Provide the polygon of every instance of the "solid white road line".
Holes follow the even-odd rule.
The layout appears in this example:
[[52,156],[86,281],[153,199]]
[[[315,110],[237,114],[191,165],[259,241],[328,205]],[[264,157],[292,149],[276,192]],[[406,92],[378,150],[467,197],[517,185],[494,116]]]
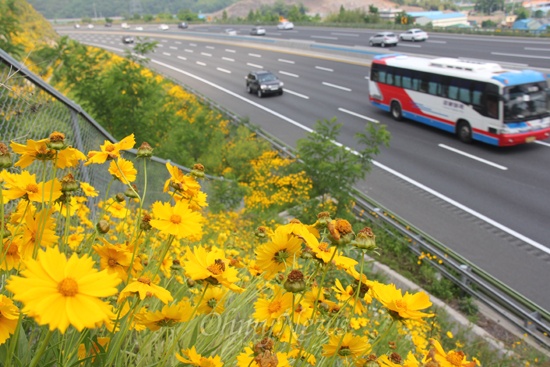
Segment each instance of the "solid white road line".
[[315,70],[316,69],[324,71],[332,72],[334,71],[333,69],[319,66],[315,66]]
[[295,64],[295,61],[283,59],[278,59],[279,63],[280,62],[291,64]]
[[305,95],[289,90],[288,89],[284,89],[284,92],[287,93],[291,94],[298,97],[305,99],[309,99],[309,97]]

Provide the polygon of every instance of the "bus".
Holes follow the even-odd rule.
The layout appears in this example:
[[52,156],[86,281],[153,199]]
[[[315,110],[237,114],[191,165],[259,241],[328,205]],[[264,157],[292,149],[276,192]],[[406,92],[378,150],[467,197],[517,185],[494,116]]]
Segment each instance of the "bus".
[[464,59],[446,58],[430,59],[398,54],[377,55],[372,62],[369,84],[369,100],[375,106],[391,113],[395,120],[410,119],[455,134],[462,142],[469,143],[474,140],[497,146],[511,146],[550,138],[550,90],[544,73],[531,70],[508,70],[495,63]]

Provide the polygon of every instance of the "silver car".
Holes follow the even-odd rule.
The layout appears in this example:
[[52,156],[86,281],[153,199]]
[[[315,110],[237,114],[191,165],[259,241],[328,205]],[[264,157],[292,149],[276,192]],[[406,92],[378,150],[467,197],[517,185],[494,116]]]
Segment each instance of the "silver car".
[[398,39],[396,35],[392,32],[380,32],[375,35],[371,37],[370,36],[369,43],[370,46],[379,45],[382,47],[391,46],[396,46],[398,43]]
[[413,41],[411,42],[420,41],[426,41],[428,38],[428,34],[424,31],[420,29],[412,29],[400,34],[399,39],[402,41]]

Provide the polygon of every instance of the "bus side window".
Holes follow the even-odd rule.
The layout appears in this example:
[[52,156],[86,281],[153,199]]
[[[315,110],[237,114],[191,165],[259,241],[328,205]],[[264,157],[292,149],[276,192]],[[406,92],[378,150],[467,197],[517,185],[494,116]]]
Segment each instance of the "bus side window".
[[448,98],[455,100],[459,99],[458,98],[458,87],[451,85],[448,89]]
[[386,84],[391,85],[395,84],[394,83],[394,75],[390,72],[388,72],[386,76]]
[[379,81],[379,70],[375,69],[372,69],[371,74],[371,80],[377,82]]
[[497,95],[489,94],[486,97],[487,111],[487,116],[495,119],[499,119],[499,107],[498,109],[499,104],[499,100]]
[[408,76],[403,76],[402,80],[402,84],[403,88],[408,89],[412,89],[412,81],[410,77]]

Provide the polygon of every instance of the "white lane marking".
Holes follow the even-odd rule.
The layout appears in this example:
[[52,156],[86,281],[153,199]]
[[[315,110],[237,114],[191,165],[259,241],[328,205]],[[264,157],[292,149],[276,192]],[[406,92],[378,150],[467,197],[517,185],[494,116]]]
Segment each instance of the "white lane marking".
[[188,59],[182,56],[177,56],[177,58],[185,61],[186,60]]
[[538,141],[538,140],[534,142],[537,144],[543,145],[549,147],[550,147],[550,143],[549,143],[542,141]]
[[535,51],[550,51],[550,48],[538,48],[528,47],[523,48],[526,50]]
[[523,58],[546,59],[550,59],[550,56],[536,56],[517,54],[502,53],[496,52],[492,52],[490,53],[494,55],[505,56],[509,56]]
[[175,46],[171,46],[168,48],[175,50],[179,49]]
[[379,124],[379,121],[368,117],[348,110],[343,108],[338,108],[339,111],[355,116],[368,121]]
[[194,50],[188,49],[184,49],[185,52],[192,53],[194,52]]
[[167,52],[163,52],[162,54],[166,56],[171,56],[171,54]]
[[413,48],[421,48],[421,46],[416,44],[406,44],[402,42],[400,42],[399,45],[400,46],[408,47]]
[[350,88],[344,87],[329,83],[326,82],[322,82],[323,85],[338,89],[350,92],[353,91]]
[[444,144],[438,144],[438,146],[442,148],[472,159],[483,163],[494,167],[501,170],[507,170],[508,168],[504,166],[495,163],[484,159],[465,152],[451,147]]
[[197,47],[197,44],[195,43],[190,43],[189,45],[193,47]]
[[207,49],[215,49],[215,47],[213,46],[206,46]]
[[[543,245],[519,233],[464,205],[394,170],[372,159],[372,164],[385,171],[408,182],[409,183],[470,214],[511,235],[532,246],[550,255],[550,249]],[[304,125],[262,105],[249,99],[245,98],[241,95],[224,88],[205,79],[168,64],[159,61],[151,58],[151,62],[175,71],[202,82],[254,106],[299,128],[309,133],[314,132],[314,130]],[[120,52],[124,51],[120,49],[114,49]],[[336,144],[342,146],[339,142],[333,142]],[[360,154],[352,150],[355,154]]]
[[209,57],[213,56],[211,55],[213,54],[203,52],[201,52],[201,55]]
[[169,41],[167,40],[163,40],[165,39],[161,40],[161,42],[167,43]]
[[330,34],[337,36],[344,36],[355,37],[359,37],[359,34],[342,33],[331,32],[333,33]]
[[203,66],[206,66],[206,63],[198,61],[196,61],[196,64]]
[[176,44],[181,44],[183,43],[179,41],[175,41]]
[[217,70],[228,74],[231,74],[231,71],[229,70],[217,67]]
[[263,66],[255,64],[249,63],[247,63],[247,65],[255,68],[263,69]]
[[236,53],[236,50],[230,49],[225,49],[226,52],[235,53]]
[[279,73],[285,75],[297,78],[299,77],[299,75],[283,71],[279,71]]
[[161,44],[157,44],[158,47],[163,47],[165,46]]
[[333,69],[319,66],[315,66],[315,70],[316,69],[324,71],[332,72],[334,71]]
[[339,39],[337,37],[323,36],[317,36],[314,35],[310,36],[311,38],[318,39],[337,40]]
[[260,58],[263,57],[259,54],[251,53],[247,54],[252,57]]
[[445,44],[448,42],[446,41],[442,41],[430,40],[425,41],[431,43]]
[[236,61],[234,59],[225,57],[222,57],[222,60],[233,62]]
[[285,93],[288,93],[301,98],[305,99],[309,99],[309,97],[305,95],[299,93],[286,89],[285,88]]
[[291,64],[295,64],[295,61],[283,59],[278,59],[279,63],[280,62]]

